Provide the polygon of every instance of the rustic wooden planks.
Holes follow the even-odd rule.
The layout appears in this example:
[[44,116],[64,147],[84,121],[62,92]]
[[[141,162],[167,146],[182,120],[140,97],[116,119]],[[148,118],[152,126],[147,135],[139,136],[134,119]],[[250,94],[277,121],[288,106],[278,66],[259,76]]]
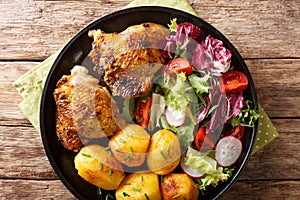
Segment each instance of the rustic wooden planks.
[[[44,59],[59,49],[77,32],[89,23],[99,17],[122,8],[131,1],[129,0],[120,0],[100,1],[96,0],[82,1],[24,1],[13,0],[11,1],[1,1],[0,6],[0,25],[1,29],[0,36],[0,60],[9,60],[13,59],[24,60],[37,60]],[[299,8],[300,1],[296,0],[286,0],[266,1],[254,0],[248,1],[228,0],[216,1],[207,0],[195,1],[190,1],[200,17],[210,23],[222,32],[237,48],[245,58],[280,58],[295,57],[299,58],[300,44],[298,35],[300,34],[300,13]]]
[[[254,80],[257,89],[259,101],[271,118],[280,134],[278,138],[251,157],[244,171],[237,182],[232,188],[222,199],[299,199],[300,177],[300,168],[298,156],[300,140],[299,124],[300,120],[300,75],[300,0],[250,0],[246,1],[232,0],[190,0],[199,15],[218,29],[235,45],[245,59]],[[99,17],[119,9],[128,4],[131,0],[113,0],[53,1],[33,0],[11,1],[5,0],[0,2],[0,131],[0,199],[75,199],[56,176],[48,161],[44,151],[40,135],[31,125],[18,108],[17,104],[22,100],[13,87],[12,82],[63,46],[74,34],[92,21]]]
[[[222,200],[241,200],[245,199],[249,200],[266,199],[279,199],[292,200],[299,199],[299,195],[297,192],[300,186],[300,180],[291,180],[289,181],[268,181],[270,182],[262,181],[238,181],[222,198]],[[64,185],[58,180],[44,181],[46,180],[10,180],[0,179],[0,190],[1,194],[9,199],[18,199],[27,200],[38,199],[36,200],[45,199],[55,199],[74,200],[76,199],[71,193],[67,191]]]

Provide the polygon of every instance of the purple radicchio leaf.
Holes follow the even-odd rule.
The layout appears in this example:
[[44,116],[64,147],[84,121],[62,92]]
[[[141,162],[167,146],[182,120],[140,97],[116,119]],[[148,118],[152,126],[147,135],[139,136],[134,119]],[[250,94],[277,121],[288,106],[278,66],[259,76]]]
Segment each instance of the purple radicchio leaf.
[[209,95],[203,95],[206,105],[202,107],[197,117],[197,124],[203,121],[205,118],[210,108],[211,104],[210,100],[208,96]]
[[227,110],[227,120],[228,120],[232,118],[236,118],[241,111],[245,104],[243,94],[242,96],[242,92],[239,92],[235,93],[231,93],[227,94],[228,107]]
[[211,36],[210,35],[206,37],[206,38],[202,43],[197,45],[193,56],[193,65],[198,69],[207,69],[211,74],[215,76],[219,76],[227,71],[228,71],[230,65],[231,57],[232,56],[231,51],[225,48],[222,41],[215,39]]

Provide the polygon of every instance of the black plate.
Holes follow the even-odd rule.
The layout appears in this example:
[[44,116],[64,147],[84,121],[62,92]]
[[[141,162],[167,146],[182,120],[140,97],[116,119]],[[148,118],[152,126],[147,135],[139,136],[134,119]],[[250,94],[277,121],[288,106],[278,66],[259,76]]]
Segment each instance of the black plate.
[[[207,34],[209,34],[215,38],[223,41],[225,47],[231,50],[232,54],[232,59],[231,64],[237,69],[245,73],[249,80],[249,87],[244,93],[244,97],[254,102],[254,106],[257,106],[257,100],[255,88],[251,77],[247,67],[241,56],[232,44],[216,29],[206,22],[199,18],[181,11],[167,8],[157,7],[139,7],[119,11],[100,18],[90,24],[74,36],[63,49],[54,63],[47,78],[44,89],[42,94],[40,120],[42,138],[45,150],[49,160],[55,172],[67,188],[79,199],[105,199],[105,194],[100,198],[97,196],[96,187],[88,183],[78,176],[76,169],[74,167],[74,158],[76,154],[70,151],[64,149],[58,140],[55,131],[55,112],[56,108],[53,93],[57,81],[64,75],[70,74],[70,70],[75,65],[79,65],[84,64],[92,67],[91,63],[87,62],[86,57],[91,49],[91,44],[92,40],[88,37],[88,30],[99,28],[106,32],[119,32],[127,28],[128,26],[145,22],[155,22],[166,26],[172,18],[177,18],[177,23],[185,22],[189,22],[201,28]],[[235,165],[235,169],[232,178],[226,182],[219,184],[216,188],[210,187],[201,199],[217,199],[229,189],[237,179],[245,165],[250,155],[256,132],[256,128],[251,129],[247,127],[243,147],[244,148],[241,156]],[[90,67],[89,71],[92,71]]]

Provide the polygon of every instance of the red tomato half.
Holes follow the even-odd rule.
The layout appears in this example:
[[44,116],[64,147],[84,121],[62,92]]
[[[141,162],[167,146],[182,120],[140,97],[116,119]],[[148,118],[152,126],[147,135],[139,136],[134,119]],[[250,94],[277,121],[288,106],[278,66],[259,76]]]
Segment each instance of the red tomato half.
[[144,101],[141,97],[138,101],[137,104],[137,106],[135,114],[135,118],[138,124],[144,128],[146,128],[148,126],[149,122],[149,115],[152,99],[152,97],[149,97],[145,100]]
[[176,73],[180,73],[182,72],[186,74],[186,76],[192,74],[192,66],[188,60],[184,58],[176,58],[172,60],[171,60],[165,65],[164,70],[167,73],[171,75],[174,75]]
[[244,138],[244,134],[245,130],[244,126],[237,126],[232,128],[228,131],[227,135],[230,135],[235,137],[241,140]]
[[195,145],[198,151],[205,152],[214,149],[215,143],[213,138],[205,133],[205,127],[203,126],[199,128],[195,136],[195,141],[194,139]]
[[221,84],[224,88],[226,93],[229,93],[233,91],[240,92],[244,91],[248,86],[248,79],[246,76],[246,75],[239,71],[230,71],[222,75],[222,84]]

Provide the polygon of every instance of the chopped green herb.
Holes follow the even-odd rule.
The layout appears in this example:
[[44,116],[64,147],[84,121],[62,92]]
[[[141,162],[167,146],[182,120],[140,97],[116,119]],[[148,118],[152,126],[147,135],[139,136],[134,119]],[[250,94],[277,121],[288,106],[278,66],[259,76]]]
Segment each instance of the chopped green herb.
[[125,158],[124,161],[126,162],[130,160],[131,158],[131,156],[129,156]]
[[136,191],[140,192],[142,190],[139,188],[134,187],[132,188],[135,192]]
[[100,172],[102,172],[103,168],[103,164],[101,162],[100,164]]
[[131,185],[131,183],[124,183],[124,185]]
[[163,151],[160,151],[160,153],[165,160],[168,158],[164,155]]
[[141,176],[141,182],[143,182],[144,178],[145,177]]
[[113,176],[112,175],[113,171],[112,173],[112,168],[109,168],[109,176]]
[[144,119],[142,118],[138,120],[137,119],[137,123],[141,123]]
[[110,150],[110,147],[108,146],[104,148],[106,149],[104,150]]
[[134,151],[132,146],[130,146],[130,148],[132,156],[134,156]]
[[98,187],[97,190],[97,195],[100,197],[102,194],[101,188]]
[[147,194],[148,193],[144,193],[144,195],[146,198],[146,200],[150,200],[150,199]]
[[91,157],[91,155],[83,153],[81,154],[86,157]]
[[130,195],[125,192],[123,192],[123,196],[126,197],[130,197]]
[[116,149],[116,152],[120,153],[124,153],[124,152],[118,149]]
[[119,142],[124,143],[126,143],[126,139],[125,141],[122,137],[121,139],[120,137]]
[[171,198],[175,199],[181,196],[181,194],[176,194],[178,195],[175,195]]
[[164,183],[164,176],[162,175],[161,174],[160,179],[161,183]]
[[106,196],[105,200],[108,200],[110,197],[110,199],[114,199],[114,195],[113,197],[112,195],[108,193]]
[[170,154],[170,148],[171,144],[169,144],[167,148],[168,157]]

